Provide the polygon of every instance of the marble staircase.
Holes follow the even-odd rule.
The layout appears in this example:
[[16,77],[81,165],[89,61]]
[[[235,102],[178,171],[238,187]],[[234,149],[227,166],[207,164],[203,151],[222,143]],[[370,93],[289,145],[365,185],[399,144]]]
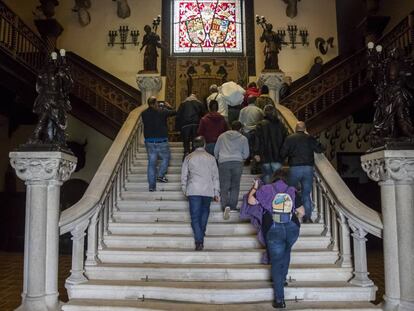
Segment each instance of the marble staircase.
[[[180,143],[171,143],[172,158],[168,175],[169,182],[164,184],[157,183],[157,192],[149,193],[146,178],[147,157],[142,146],[134,159],[109,220],[108,227],[98,248],[96,261],[86,260],[85,267],[86,282],[78,284],[66,284],[70,301],[61,308],[66,311],[125,310],[131,311],[146,310],[271,310],[272,292],[269,266],[261,264],[263,248],[258,242],[253,228],[248,222],[240,221],[238,212],[231,213],[230,220],[223,220],[219,203],[212,203],[204,251],[195,251],[187,203],[180,189],[180,171],[183,151]],[[366,287],[354,286],[348,282],[353,276],[353,268],[342,264],[339,251],[332,247],[331,238],[326,232],[325,223],[302,224],[300,238],[294,246],[288,278],[290,283],[285,289],[289,310],[379,310],[370,301],[375,299],[376,286]],[[254,176],[245,169],[242,179],[240,199],[249,189]]]

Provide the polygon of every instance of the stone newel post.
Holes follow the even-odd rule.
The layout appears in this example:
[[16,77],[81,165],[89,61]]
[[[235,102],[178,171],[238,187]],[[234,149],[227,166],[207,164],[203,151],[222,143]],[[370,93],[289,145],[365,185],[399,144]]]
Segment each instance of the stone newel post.
[[273,100],[275,104],[279,104],[279,92],[285,78],[285,74],[282,72],[277,72],[265,71],[260,74],[258,81],[258,85],[261,87],[263,85],[267,85],[269,89],[269,95]]
[[61,152],[10,152],[11,164],[19,178],[25,181],[27,188],[26,203],[24,266],[24,276],[22,298],[22,303],[17,310],[22,311],[46,311],[59,310],[58,293],[58,271],[59,217],[60,185],[70,177],[76,166],[77,160],[74,156]]
[[361,157],[362,167],[371,179],[378,181],[381,188],[382,214],[384,228],[383,232],[384,254],[385,283],[384,310],[406,311],[414,310],[414,150],[382,150]]
[[137,80],[138,89],[141,91],[142,97],[141,96],[142,101],[142,105],[147,104],[147,101],[150,96],[156,96],[161,89],[162,85],[162,81],[160,75],[156,73],[138,73],[137,75],[136,82]]

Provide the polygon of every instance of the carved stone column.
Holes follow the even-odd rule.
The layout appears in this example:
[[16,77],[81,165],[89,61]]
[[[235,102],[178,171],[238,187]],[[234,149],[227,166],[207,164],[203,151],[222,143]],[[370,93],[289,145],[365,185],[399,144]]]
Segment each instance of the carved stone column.
[[156,96],[161,89],[162,85],[162,81],[160,75],[161,74],[153,73],[138,73],[136,79],[138,87],[142,94],[142,104],[147,104],[147,101],[150,96]]
[[58,310],[59,305],[58,298],[58,258],[59,228],[58,224],[60,215],[59,207],[60,195],[60,187],[70,176],[75,169],[77,160],[74,156],[60,152],[10,152],[11,166],[16,170],[17,176],[25,181],[27,188],[26,203],[24,266],[24,277],[22,297],[22,303],[17,310],[22,311],[43,311]]
[[260,75],[258,80],[258,84],[260,88],[262,85],[267,85],[269,89],[269,95],[273,100],[276,104],[280,103],[279,102],[279,92],[282,85],[285,79],[285,75],[283,72],[279,72],[273,71],[275,72],[267,71],[269,72],[263,71]]
[[383,232],[384,254],[385,284],[385,300],[384,309],[403,311],[414,310],[414,233],[414,150],[382,150],[361,157],[362,167],[371,179],[378,181],[381,188],[382,214],[384,228]]

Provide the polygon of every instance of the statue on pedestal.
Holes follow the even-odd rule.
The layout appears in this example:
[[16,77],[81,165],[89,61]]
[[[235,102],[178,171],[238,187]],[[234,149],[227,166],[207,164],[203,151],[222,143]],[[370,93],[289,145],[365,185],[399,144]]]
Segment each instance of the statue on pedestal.
[[[145,47],[144,58],[144,72],[150,71],[151,72],[158,72],[157,67],[157,63],[158,53],[157,48],[162,48],[159,35],[156,34],[157,27],[153,25],[156,21],[155,19],[152,27],[156,30],[153,32],[151,26],[147,25],[146,24],[144,28],[145,34],[143,37],[142,45],[140,51]],[[157,25],[158,26],[159,22]]]
[[65,131],[67,123],[67,112],[71,110],[71,106],[69,96],[73,83],[69,66],[66,62],[65,51],[61,49],[59,59],[56,52],[52,53],[51,57],[38,75],[36,83],[36,90],[38,94],[33,107],[33,112],[39,116],[39,119],[33,134],[24,148],[28,148],[32,146],[36,149],[43,147],[50,149],[67,149]]
[[374,46],[372,42],[368,46],[369,73],[369,77],[375,88],[377,99],[374,104],[376,108],[373,121],[373,129],[371,133],[372,143],[372,147],[377,147],[394,142],[400,144],[405,142],[411,144],[414,142],[413,110],[414,106],[414,98],[412,92],[408,87],[405,79],[413,74],[412,69],[408,65],[407,60],[402,57],[396,48],[387,53],[383,51],[381,46],[377,46],[374,52]]
[[264,52],[265,60],[265,70],[272,71],[280,71],[278,63],[278,54],[282,47],[283,41],[280,35],[273,30],[273,26],[271,23],[267,23],[265,17],[256,15],[256,23],[262,27],[263,32],[260,38],[260,42],[265,42]]

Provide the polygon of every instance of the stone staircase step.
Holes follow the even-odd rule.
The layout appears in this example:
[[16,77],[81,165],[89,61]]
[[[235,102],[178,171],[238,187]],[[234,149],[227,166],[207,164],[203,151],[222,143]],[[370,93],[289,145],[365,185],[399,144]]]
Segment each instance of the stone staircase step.
[[[126,300],[80,299],[72,299],[61,307],[63,311],[272,311],[276,310],[272,306],[270,302],[256,303],[230,304],[221,305],[213,304],[208,304],[184,303],[168,301],[146,299]],[[293,301],[287,301],[287,310],[300,311],[374,311],[383,310],[379,307],[367,302],[315,302]]]
[[[141,201],[137,202],[136,200],[124,199],[117,201],[117,207],[122,211],[168,211],[172,212],[177,211],[188,211],[189,207],[188,205],[188,201],[145,201],[145,204]],[[211,202],[210,211],[221,212],[221,207],[219,202]]]
[[[104,237],[104,242],[107,247],[120,248],[142,248],[161,249],[165,248],[180,249],[194,249],[194,239],[192,235],[182,236],[184,235],[154,235],[150,236],[146,235],[142,236],[138,235],[116,235],[112,234]],[[204,243],[204,249],[207,250],[234,249],[262,249],[263,247],[259,242],[256,235],[249,235],[245,236],[206,236]],[[295,244],[294,243],[293,249],[327,249],[331,243],[330,238],[319,236],[301,236]]]
[[[134,212],[114,211],[113,216],[113,220],[117,222],[121,221],[122,222],[190,222],[191,219],[189,211],[152,211],[148,212],[142,211],[138,212]],[[239,212],[231,212],[228,220],[223,220],[223,214],[220,210],[219,212],[211,211],[209,217],[209,221],[214,222],[229,222],[234,223],[241,222],[239,215]]]
[[[144,201],[149,201],[153,200],[160,201],[179,201],[185,204],[185,203],[188,200],[182,191],[156,191],[152,192],[146,191],[144,192],[136,190],[129,190],[121,192],[121,199],[136,200],[141,204],[144,204]],[[239,201],[242,201],[243,197],[245,193],[241,192],[239,194]]]
[[[173,182],[163,183],[157,183],[157,192],[176,191],[181,191],[181,183],[177,181],[171,181]],[[127,182],[125,185],[127,191],[137,191],[148,192],[148,183],[146,182]],[[252,186],[252,182],[243,180],[243,181],[240,185],[240,192],[244,194],[245,193],[246,193],[250,190]]]
[[[164,222],[150,223],[114,222],[109,224],[109,231],[113,234],[130,234],[145,235],[160,234],[183,235],[192,235],[192,229],[190,223]],[[249,223],[219,223],[209,222],[207,226],[207,230],[206,232],[207,236],[228,235],[233,235],[235,236],[256,234],[256,232],[253,226]],[[319,235],[324,231],[324,224],[302,224],[300,231],[301,236],[312,235]]]
[[[145,172],[143,173],[129,173],[126,180],[128,182],[147,182],[146,167],[145,168]],[[260,175],[255,175],[244,173],[241,178],[241,183],[249,183],[252,185],[255,178],[256,178]],[[168,178],[169,182],[177,182],[181,181],[181,171],[173,174],[170,172],[167,173],[166,176]]]
[[[141,249],[135,249],[131,248],[127,249],[117,248],[105,248],[100,250],[98,256],[102,263],[116,262],[117,263],[157,263],[161,264],[166,263],[171,264],[175,263],[180,264],[186,263],[191,264],[201,263],[210,264],[230,264],[234,263],[243,264],[260,264],[264,250],[260,249],[218,250],[210,250],[200,251],[176,249],[151,249],[147,248]],[[316,268],[319,264],[334,264],[338,259],[338,252],[329,250],[311,249],[304,250],[292,250],[291,264],[314,264]]]
[[[131,166],[130,171],[130,173],[135,174],[147,174],[147,164],[140,166]],[[168,174],[181,174],[181,165],[179,166],[171,166],[171,164],[168,168]],[[243,169],[243,175],[248,174],[250,174],[250,167],[246,166],[244,166]]]
[[[162,280],[169,281],[173,280],[182,281],[269,281],[271,277],[270,270],[270,265],[256,264],[246,265],[238,264],[187,264],[183,265],[175,264],[127,264],[107,263],[94,266],[85,266],[86,274],[89,280],[143,280],[158,281]],[[295,286],[296,282],[302,282],[316,280],[321,281],[346,281],[352,278],[352,268],[342,268],[335,265],[320,265],[316,270],[314,265],[291,265],[288,276],[289,286]]]
[[[270,282],[263,281],[245,282],[184,282],[146,281],[90,280],[87,283],[67,286],[69,296],[72,299],[122,299],[129,300],[150,299],[217,304],[272,301],[273,295],[273,290]],[[322,301],[367,301],[375,299],[375,295],[376,287],[361,287],[353,286],[346,282],[297,282],[294,287],[287,287],[285,290],[285,298],[291,300]]]

